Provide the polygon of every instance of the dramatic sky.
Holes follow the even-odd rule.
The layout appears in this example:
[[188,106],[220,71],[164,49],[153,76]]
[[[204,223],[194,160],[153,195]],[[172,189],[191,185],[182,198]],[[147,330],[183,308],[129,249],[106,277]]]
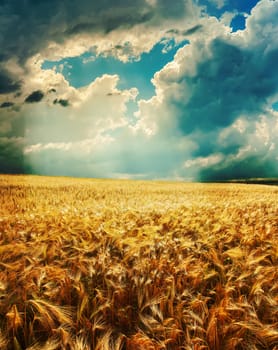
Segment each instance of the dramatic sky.
[[182,179],[192,181],[211,181],[240,178],[278,176],[278,150],[277,146],[278,124],[278,0],[46,0],[0,0],[0,173],[26,173],[73,176],[146,179]]

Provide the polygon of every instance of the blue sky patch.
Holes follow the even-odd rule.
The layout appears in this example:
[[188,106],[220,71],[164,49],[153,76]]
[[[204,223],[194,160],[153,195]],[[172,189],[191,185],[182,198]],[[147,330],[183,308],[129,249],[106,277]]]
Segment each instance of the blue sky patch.
[[210,0],[200,0],[199,3],[200,5],[204,6],[208,15],[213,16],[219,18],[226,12],[232,12],[245,13],[250,14],[250,13],[252,9],[260,0],[224,0],[224,6],[217,6],[217,1]]
[[236,32],[238,30],[243,30],[245,29],[245,25],[246,19],[244,15],[238,14],[240,15],[236,15],[232,20],[230,25],[232,29],[232,32]]
[[149,53],[143,53],[139,60],[131,61],[125,63],[111,56],[107,57],[101,56],[96,56],[92,53],[88,52],[78,57],[65,58],[59,61],[45,61],[42,65],[42,69],[51,69],[56,66],[57,71],[61,72],[69,83],[76,88],[88,85],[97,78],[105,74],[115,74],[119,75],[120,79],[118,86],[121,89],[128,89],[134,87],[138,88],[139,92],[138,98],[143,99],[148,99],[153,96],[155,91],[151,80],[156,72],[162,69],[168,62],[172,61],[178,49],[184,46],[188,40],[176,45],[173,39],[165,45],[165,42],[160,42],[155,45]]

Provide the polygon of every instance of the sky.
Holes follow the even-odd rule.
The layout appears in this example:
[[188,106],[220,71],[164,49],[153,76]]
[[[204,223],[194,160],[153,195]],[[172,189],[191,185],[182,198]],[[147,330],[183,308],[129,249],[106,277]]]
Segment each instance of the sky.
[[0,8],[0,173],[110,178],[183,180],[188,181],[216,181],[232,179],[278,177],[278,151],[276,138],[278,133],[278,0],[107,0],[103,1],[85,0],[1,0]]

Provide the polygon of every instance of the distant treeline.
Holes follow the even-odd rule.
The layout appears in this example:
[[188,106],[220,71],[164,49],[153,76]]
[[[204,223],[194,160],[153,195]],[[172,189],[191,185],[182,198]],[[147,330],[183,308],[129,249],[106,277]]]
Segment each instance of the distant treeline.
[[278,178],[252,178],[248,179],[236,179],[225,181],[222,182],[235,183],[252,184],[256,184],[273,185],[278,185]]

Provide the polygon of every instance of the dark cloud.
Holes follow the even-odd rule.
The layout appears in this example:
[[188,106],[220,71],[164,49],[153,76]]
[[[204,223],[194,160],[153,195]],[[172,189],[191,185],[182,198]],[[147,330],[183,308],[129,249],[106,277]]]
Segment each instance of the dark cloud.
[[21,174],[25,172],[25,166],[23,150],[24,142],[24,138],[10,137],[12,138],[4,137],[0,137],[0,173],[15,174]]
[[[150,22],[154,16],[161,16],[164,18],[180,16],[184,14],[186,10],[185,4],[182,0],[178,0],[175,6],[169,6],[168,1],[164,0],[159,0],[156,9],[143,0],[106,1],[98,2],[87,0],[62,2],[58,0],[47,1],[17,0],[0,1],[0,45],[1,49],[0,62],[4,62],[11,58],[15,57],[21,65],[24,65],[25,61],[45,47],[51,41],[62,43],[70,37],[79,33],[98,32],[107,33],[120,28],[129,28],[138,23]],[[19,90],[21,84],[19,81],[12,79],[6,71],[0,68],[0,94],[9,93]]]
[[199,24],[197,25],[196,25],[182,32],[182,35],[186,36],[194,34],[196,32],[201,30],[203,26]]
[[10,102],[6,101],[8,102],[3,102],[0,106],[0,108],[6,108],[11,107],[15,104],[12,102]]
[[199,181],[219,181],[236,179],[265,178],[277,177],[278,171],[278,167],[273,161],[273,159],[262,154],[260,155],[252,155],[240,160],[225,161],[220,164],[214,166],[210,166],[200,171],[198,178]]
[[[141,23],[148,23],[151,25],[160,25],[162,20],[180,18],[188,13],[190,15],[192,11],[191,0],[179,0],[175,1],[175,7],[170,0],[158,0],[155,6],[151,6],[146,0],[110,0],[102,1],[82,0],[64,1],[56,0],[46,1],[24,0],[2,0],[0,3],[0,45],[1,49],[0,64],[14,57],[23,66],[27,59],[39,52],[51,42],[62,44],[71,37],[77,34],[96,32],[104,34],[122,28],[126,29]],[[12,92],[20,89],[20,83],[11,79],[1,68],[0,71],[0,93]]]
[[70,36],[81,33],[94,31],[95,29],[99,27],[107,34],[118,28],[126,29],[130,28],[136,24],[148,22],[153,16],[152,12],[143,13],[139,13],[136,17],[131,16],[129,12],[126,16],[125,12],[129,9],[121,9],[121,12],[117,16],[113,17],[108,16],[108,17],[104,16],[101,23],[102,24],[89,21],[82,23],[78,23],[66,31],[65,34]]
[[39,102],[43,99],[44,95],[44,93],[40,90],[38,90],[33,92],[28,96],[26,97],[25,102],[28,103],[35,103]]
[[200,24],[198,24],[194,26],[183,31],[176,29],[172,29],[167,31],[167,34],[179,35],[188,36],[194,34],[194,33],[199,31],[204,27]]
[[15,79],[4,69],[1,70],[1,65],[0,67],[0,94],[6,94],[14,92],[20,89],[21,85],[21,82],[16,79]]
[[160,19],[161,18],[173,18],[177,19],[183,17],[185,13],[189,13],[191,12],[191,8],[192,2],[190,1],[182,1],[178,0],[174,2],[176,3],[174,5],[172,0],[158,0],[158,5],[156,9],[158,15],[159,14]]
[[55,99],[53,102],[53,104],[59,104],[64,107],[66,107],[70,106],[70,104],[68,100],[64,99]]
[[195,130],[205,130],[207,131],[231,125],[238,116],[242,114],[247,114],[251,117],[256,116],[265,110],[269,98],[278,92],[278,67],[276,63],[278,59],[278,49],[269,52],[265,55],[259,51],[243,48],[217,38],[212,41],[210,47],[210,53],[209,57],[200,57],[200,61],[197,64],[196,73],[191,76],[187,74],[181,77],[178,82],[180,90],[190,91],[190,98],[184,101],[181,99],[175,100],[170,96],[169,103],[174,105],[179,120],[180,128],[185,134],[191,133]]
[[117,96],[121,95],[121,92],[115,92],[111,93],[112,92],[108,93],[105,95],[110,96]]
[[169,30],[165,33],[170,34],[176,35],[181,33],[180,32],[178,29],[177,29],[171,29]]

